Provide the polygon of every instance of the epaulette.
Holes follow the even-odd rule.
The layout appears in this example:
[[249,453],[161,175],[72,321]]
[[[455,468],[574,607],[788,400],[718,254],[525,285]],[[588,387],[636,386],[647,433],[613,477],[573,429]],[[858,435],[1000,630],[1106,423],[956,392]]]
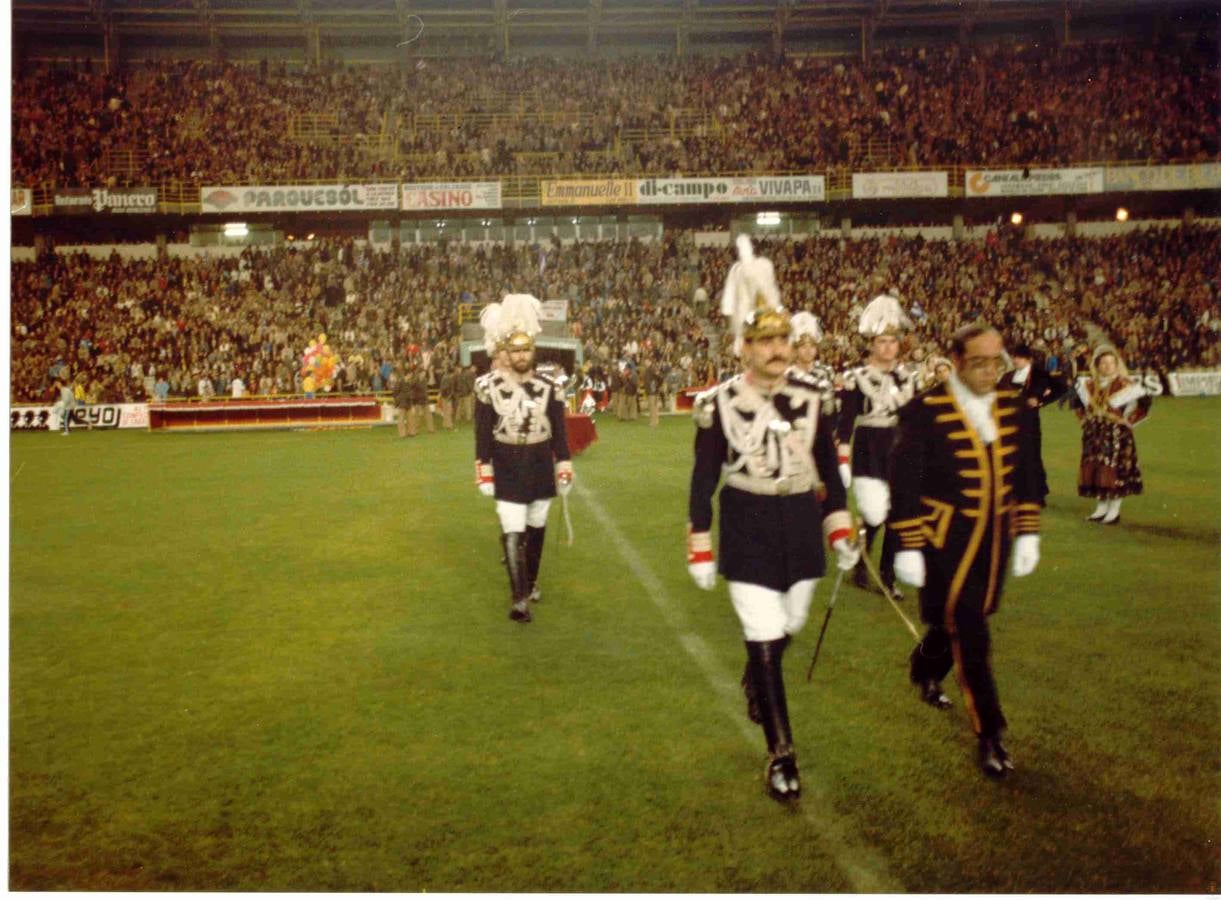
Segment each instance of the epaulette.
[[716,385],[696,395],[693,401],[693,419],[698,428],[709,428],[712,424],[716,407],[716,397],[728,381]]
[[843,389],[850,391],[855,389],[857,385],[857,368],[848,368],[842,374]]
[[476,397],[480,402],[489,403],[491,394],[493,380],[496,374],[496,371],[490,371],[480,376],[475,380],[474,389]]

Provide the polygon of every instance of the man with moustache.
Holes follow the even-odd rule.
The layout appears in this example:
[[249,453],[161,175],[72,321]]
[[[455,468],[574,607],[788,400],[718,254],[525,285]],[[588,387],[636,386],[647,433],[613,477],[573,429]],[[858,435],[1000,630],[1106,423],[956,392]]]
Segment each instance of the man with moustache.
[[790,315],[782,308],[771,261],[755,257],[748,237],[738,237],[739,262],[728,273],[722,309],[734,322],[735,350],[746,370],[701,394],[694,404],[695,458],[690,484],[687,557],[689,573],[700,589],[713,590],[719,565],[711,544],[712,498],[723,479],[720,495],[719,570],[728,582],[730,598],[743,630],[747,659],[742,681],[749,719],[761,725],[769,753],[763,780],[772,798],[785,802],[799,798],[801,788],[784,687],[781,659],[792,636],[804,626],[816,583],[826,570],[823,540],[836,552],[839,569],[848,571],[858,561],[844,489],[837,475],[834,441],[829,429],[820,428],[821,396],[805,380],[786,374],[792,356]]

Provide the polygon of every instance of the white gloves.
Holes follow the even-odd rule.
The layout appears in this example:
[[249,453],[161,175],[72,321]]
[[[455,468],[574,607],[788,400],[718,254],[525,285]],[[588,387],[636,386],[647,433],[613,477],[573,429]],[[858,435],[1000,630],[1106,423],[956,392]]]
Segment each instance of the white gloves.
[[838,448],[838,470],[845,489],[850,488],[852,479],[850,460],[850,450],[848,445],[840,445]]
[[711,536],[709,532],[692,532],[689,525],[687,539],[687,565],[689,573],[697,586],[705,591],[714,589],[716,582],[716,564],[711,547]]
[[493,497],[495,492],[493,467],[491,462],[485,463],[476,460],[475,464],[476,472],[476,482],[478,489],[483,496],[488,497]]
[[845,572],[853,569],[860,559],[860,549],[855,543],[846,538],[839,538],[830,545],[837,555],[836,565],[838,569]]
[[1032,573],[1039,562],[1039,534],[1024,534],[1019,536],[1014,540],[1012,554],[1013,559],[1011,572],[1014,577],[1023,577]]
[[904,550],[896,553],[894,563],[894,569],[896,578],[904,583],[918,588],[925,586],[926,568],[923,553],[917,550]]
[[716,564],[714,560],[688,564],[688,571],[697,587],[707,591],[714,590],[716,583]]
[[571,461],[561,461],[556,463],[555,469],[556,485],[558,494],[562,497],[566,497],[571,490],[574,473],[572,466]]

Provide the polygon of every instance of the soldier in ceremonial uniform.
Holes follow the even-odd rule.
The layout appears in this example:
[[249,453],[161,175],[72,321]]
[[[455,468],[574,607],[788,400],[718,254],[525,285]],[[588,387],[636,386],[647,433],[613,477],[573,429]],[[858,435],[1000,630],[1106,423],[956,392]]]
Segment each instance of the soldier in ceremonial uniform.
[[[898,366],[901,331],[911,324],[895,297],[884,294],[873,299],[861,314],[858,331],[869,343],[870,351],[866,364],[846,371],[843,375],[843,387],[837,425],[839,470],[845,487],[852,487],[858,511],[866,526],[866,545],[861,552],[868,553],[878,532],[885,523],[890,506],[888,479],[891,451],[897,430],[899,409],[914,396],[916,384],[913,376]],[[893,535],[888,528],[883,541],[880,570],[883,580],[898,600],[903,596],[895,581],[893,562],[897,546]],[[858,587],[868,590],[873,589],[862,563],[858,566],[854,580]]]
[[728,581],[730,598],[743,628],[747,657],[743,682],[749,717],[763,728],[769,756],[764,778],[770,794],[781,801],[799,797],[800,783],[784,688],[781,659],[790,639],[806,622],[815,585],[825,571],[824,536],[837,555],[839,568],[848,570],[858,561],[844,489],[837,476],[833,436],[820,426],[821,395],[804,379],[785,374],[791,355],[791,322],[781,304],[771,262],[754,256],[748,237],[738,237],[740,261],[729,270],[722,307],[733,318],[737,350],[746,370],[701,394],[695,402],[695,458],[689,494],[688,569],[699,588],[714,589],[718,564],[711,545],[712,499],[720,482],[719,570]]
[[950,706],[940,682],[955,667],[978,742],[978,764],[985,775],[998,779],[1014,767],[1001,740],[1005,721],[991,667],[988,617],[997,610],[1009,557],[1015,578],[1030,574],[1038,563],[1040,506],[1037,463],[1022,399],[1017,390],[996,388],[1005,362],[1003,341],[997,331],[980,322],[957,331],[950,350],[954,368],[946,384],[933,387],[902,409],[899,438],[892,455],[890,486],[893,506],[890,523],[901,545],[894,567],[901,580],[920,589],[921,616],[929,629],[910,656],[910,675],[924,701],[939,709]]
[[830,434],[834,434],[836,412],[838,405],[834,383],[836,374],[831,368],[817,361],[818,347],[825,335],[818,317],[809,312],[801,311],[792,315],[791,321],[794,361],[787,374],[806,380],[820,395],[820,414],[823,418],[823,425]]
[[490,341],[507,356],[508,369],[494,369],[477,381],[475,419],[477,485],[484,495],[495,497],[511,594],[510,619],[524,623],[532,621],[530,604],[542,598],[537,586],[550,501],[559,493],[566,494],[571,488],[573,473],[566,435],[563,388],[552,379],[534,372],[534,336],[539,332],[538,301],[527,294],[506,295],[495,315],[480,316],[485,328],[485,344]]

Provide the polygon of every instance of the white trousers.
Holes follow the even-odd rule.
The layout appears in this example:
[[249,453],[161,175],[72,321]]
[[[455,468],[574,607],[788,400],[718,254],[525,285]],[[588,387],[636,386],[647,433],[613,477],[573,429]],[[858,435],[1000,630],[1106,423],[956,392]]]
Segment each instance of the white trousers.
[[745,639],[752,642],[777,640],[800,631],[806,623],[817,579],[808,579],[796,583],[783,593],[753,584],[732,581],[728,582],[730,597],[741,623]]
[[531,502],[530,504],[514,503],[496,500],[496,509],[503,533],[524,532],[527,526],[539,528],[546,525],[551,498]]
[[890,506],[889,486],[887,482],[879,478],[853,476],[852,487],[856,501],[857,509],[864,521],[870,526],[877,526],[885,522]]

